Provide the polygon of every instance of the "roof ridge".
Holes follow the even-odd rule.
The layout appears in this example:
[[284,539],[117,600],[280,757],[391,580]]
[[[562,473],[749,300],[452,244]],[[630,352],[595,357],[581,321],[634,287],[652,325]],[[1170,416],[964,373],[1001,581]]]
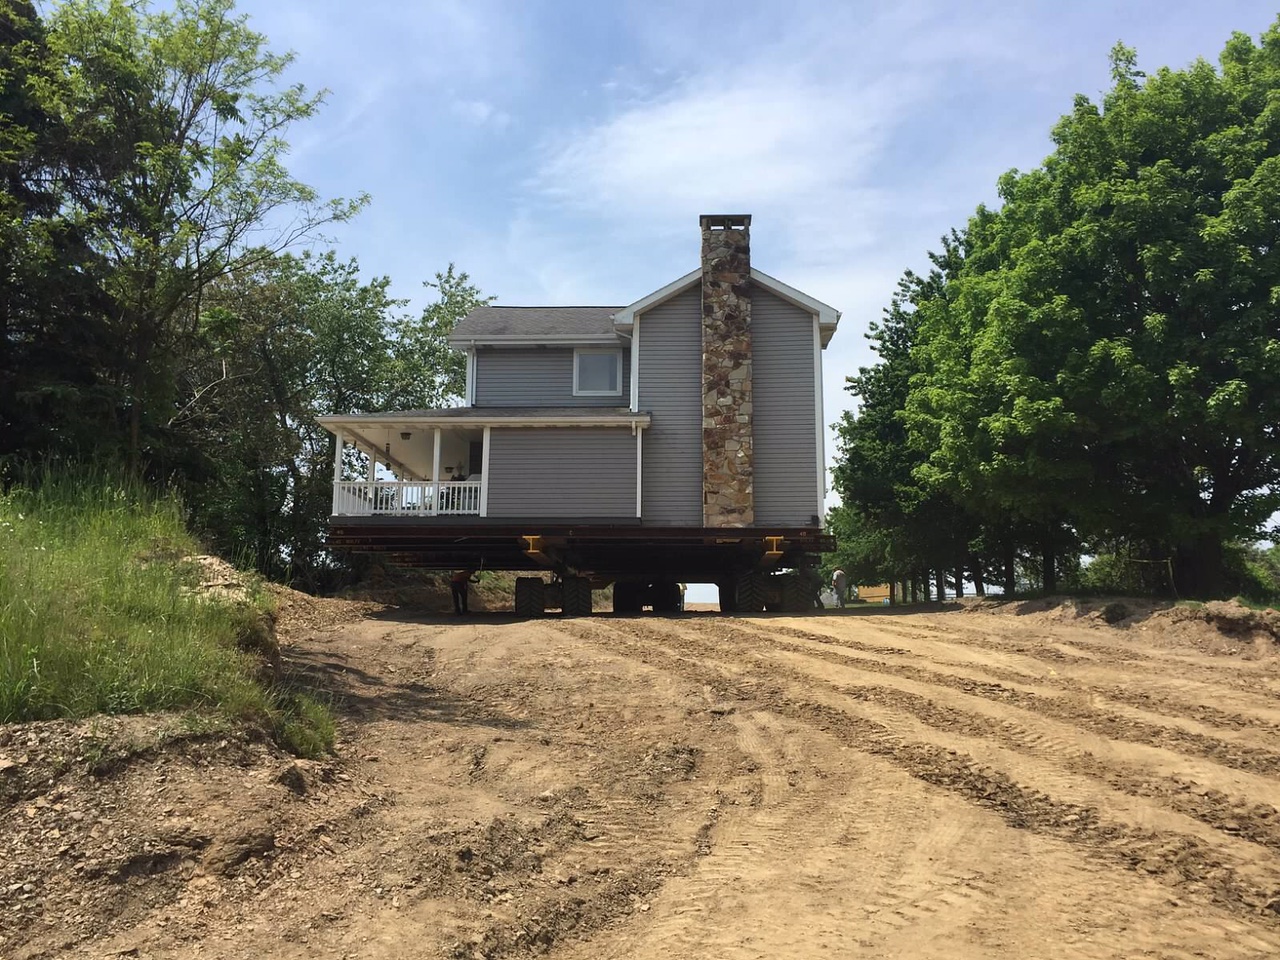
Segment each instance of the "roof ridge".
[[617,305],[571,304],[566,305],[544,304],[485,304],[484,306],[494,309],[617,309]]

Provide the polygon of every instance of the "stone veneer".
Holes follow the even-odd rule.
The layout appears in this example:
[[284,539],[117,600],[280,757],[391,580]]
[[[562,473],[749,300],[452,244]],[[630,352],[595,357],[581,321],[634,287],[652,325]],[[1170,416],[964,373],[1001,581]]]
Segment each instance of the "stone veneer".
[[701,260],[702,279],[703,491],[703,518],[706,527],[744,527],[754,525],[753,489],[752,364],[749,233],[750,215],[701,216],[702,251]]

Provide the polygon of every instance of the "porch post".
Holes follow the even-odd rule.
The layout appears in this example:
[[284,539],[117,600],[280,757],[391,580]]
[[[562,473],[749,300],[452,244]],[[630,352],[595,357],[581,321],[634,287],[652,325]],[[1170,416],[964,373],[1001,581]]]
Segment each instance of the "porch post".
[[339,485],[342,480],[342,469],[345,446],[345,438],[339,430],[335,435],[334,471],[331,509],[333,514],[338,514],[340,505]]
[[432,502],[430,514],[434,515],[438,514],[440,493],[440,470],[442,435],[441,427],[435,427],[434,432],[434,445],[432,479],[433,483],[432,490]]
[[491,430],[490,426],[485,426],[483,431],[481,476],[481,483],[479,513],[480,517],[487,517],[489,481],[490,465],[490,442]]
[[368,457],[366,473],[366,477],[368,492],[369,513],[372,514],[376,512],[376,491],[375,487],[376,475],[377,457],[375,448],[370,447]]

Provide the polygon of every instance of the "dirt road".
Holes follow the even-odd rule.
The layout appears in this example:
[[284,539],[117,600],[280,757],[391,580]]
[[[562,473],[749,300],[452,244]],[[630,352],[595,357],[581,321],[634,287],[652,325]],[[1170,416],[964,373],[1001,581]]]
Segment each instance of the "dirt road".
[[[1241,641],[1174,643],[1165,627],[1124,629],[952,610],[901,615],[863,612],[802,618],[691,616],[462,623],[383,617],[317,631],[292,644],[292,660],[332,691],[344,724],[343,762],[306,768],[311,787],[301,796],[263,787],[256,808],[279,834],[274,858],[215,875],[194,864],[166,896],[66,952],[81,956],[336,957],[778,958],[783,957],[1038,958],[1259,958],[1280,956],[1280,665],[1273,651]],[[50,955],[51,936],[21,940],[14,956]]]

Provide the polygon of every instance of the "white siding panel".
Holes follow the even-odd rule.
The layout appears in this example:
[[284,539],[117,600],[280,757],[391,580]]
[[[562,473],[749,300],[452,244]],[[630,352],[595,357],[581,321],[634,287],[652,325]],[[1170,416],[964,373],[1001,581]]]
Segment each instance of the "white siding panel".
[[646,524],[702,526],[702,393],[701,290],[699,285],[639,315],[639,411],[651,413],[652,425],[643,432],[642,522]]

